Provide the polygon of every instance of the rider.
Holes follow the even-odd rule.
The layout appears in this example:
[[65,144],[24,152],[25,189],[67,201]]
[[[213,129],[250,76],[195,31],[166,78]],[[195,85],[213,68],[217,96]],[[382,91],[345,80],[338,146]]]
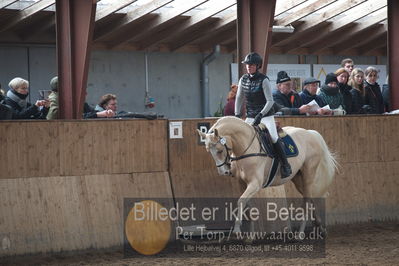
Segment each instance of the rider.
[[259,70],[262,66],[263,59],[258,53],[252,52],[247,55],[242,63],[246,64],[246,68],[247,74],[245,74],[240,78],[236,97],[235,110],[235,116],[241,118],[241,109],[245,96],[246,100],[247,119],[244,121],[256,127],[260,123],[264,124],[267,128],[270,134],[276,152],[281,161],[281,172],[282,178],[290,176],[292,172],[291,168],[284,151],[282,142],[278,136],[274,118],[274,114],[275,112],[273,107],[274,103],[271,86],[267,76],[259,72]]

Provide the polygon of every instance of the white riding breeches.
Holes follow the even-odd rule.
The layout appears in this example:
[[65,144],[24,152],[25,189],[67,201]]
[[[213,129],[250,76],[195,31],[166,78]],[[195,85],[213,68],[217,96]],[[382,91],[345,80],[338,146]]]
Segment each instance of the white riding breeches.
[[[276,143],[278,139],[278,135],[275,123],[274,116],[268,116],[262,118],[260,123],[264,124],[267,128],[271,136],[272,142],[275,143]],[[254,118],[246,118],[245,122],[251,125],[254,120]]]

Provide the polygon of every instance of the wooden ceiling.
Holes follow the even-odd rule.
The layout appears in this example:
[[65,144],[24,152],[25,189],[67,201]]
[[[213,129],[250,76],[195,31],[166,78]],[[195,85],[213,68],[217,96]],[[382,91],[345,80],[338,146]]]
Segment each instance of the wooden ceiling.
[[[190,52],[209,52],[216,44],[220,44],[223,52],[231,53],[236,51],[236,0],[100,0],[97,4],[94,44],[96,48],[109,49],[119,49]],[[271,54],[293,54],[374,55],[387,55],[387,0],[277,0],[272,38]],[[0,0],[0,44],[55,44],[55,0]],[[295,29],[293,33],[277,32],[277,28],[291,26]]]

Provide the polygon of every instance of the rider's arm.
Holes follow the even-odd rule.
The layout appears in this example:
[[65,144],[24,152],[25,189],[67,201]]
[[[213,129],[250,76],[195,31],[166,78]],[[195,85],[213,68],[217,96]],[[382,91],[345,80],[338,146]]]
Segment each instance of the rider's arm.
[[242,107],[244,100],[244,94],[242,90],[241,79],[241,77],[238,84],[238,88],[236,96],[235,105],[235,115],[240,115],[242,116],[244,114],[241,114]]
[[264,115],[267,114],[270,110],[274,104],[274,101],[272,95],[272,91],[270,83],[268,78],[265,78],[263,81],[262,85],[264,92],[265,97],[267,102],[261,112],[263,116]]

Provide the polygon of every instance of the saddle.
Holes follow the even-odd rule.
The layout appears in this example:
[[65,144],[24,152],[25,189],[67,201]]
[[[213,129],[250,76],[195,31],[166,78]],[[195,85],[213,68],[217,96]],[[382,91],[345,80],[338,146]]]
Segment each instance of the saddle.
[[[275,158],[276,156],[273,146],[270,134],[268,130],[265,125],[261,124],[258,124],[260,125],[254,127],[257,133],[258,139],[264,152],[268,154],[270,157]],[[279,137],[282,141],[284,145],[284,150],[287,157],[294,157],[298,155],[298,149],[293,139],[284,131],[280,125],[280,123],[276,122],[276,126]]]
[[[263,188],[270,186],[273,182],[275,178],[276,173],[279,166],[279,160],[275,151],[274,148],[269,131],[263,124],[259,124],[259,126],[254,126],[257,133],[257,136],[261,146],[261,148],[267,155],[273,159],[272,164],[264,184],[263,183]],[[295,143],[291,137],[281,128],[280,124],[276,124],[277,131],[283,143],[285,153],[287,157],[294,157],[298,155],[298,149]]]

